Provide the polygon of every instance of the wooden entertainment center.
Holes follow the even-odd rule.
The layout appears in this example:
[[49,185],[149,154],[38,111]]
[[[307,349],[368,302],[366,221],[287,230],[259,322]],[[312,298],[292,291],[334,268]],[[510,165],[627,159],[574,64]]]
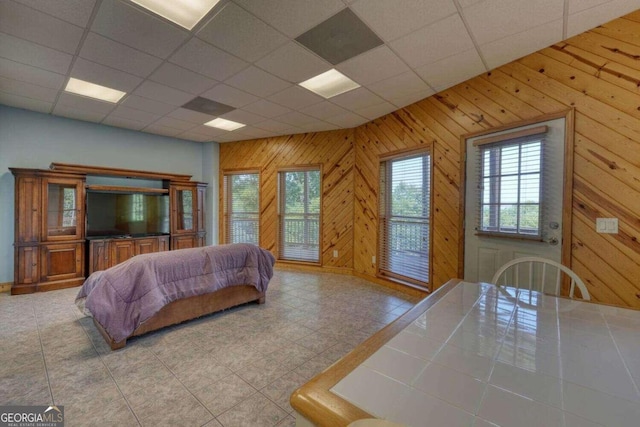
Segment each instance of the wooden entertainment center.
[[[11,290],[11,294],[23,294],[71,287],[81,285],[92,272],[109,268],[139,254],[202,246],[206,245],[205,210],[206,183],[191,181],[191,176],[112,168],[52,163],[49,170],[14,168],[10,169],[15,178],[15,205],[14,280]],[[124,231],[120,234],[87,235],[87,192],[138,195],[162,195],[169,198],[167,232],[148,233],[143,230]],[[154,187],[87,184],[87,177],[128,178],[132,180],[145,180],[160,184]]]

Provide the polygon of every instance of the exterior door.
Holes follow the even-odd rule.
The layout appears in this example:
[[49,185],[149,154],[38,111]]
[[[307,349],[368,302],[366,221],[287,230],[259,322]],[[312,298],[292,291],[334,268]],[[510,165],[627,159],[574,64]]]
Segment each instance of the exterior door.
[[[565,134],[565,117],[467,139],[466,144],[467,159],[466,164],[464,280],[490,282],[498,268],[512,259],[527,256],[536,256],[562,263],[563,206]],[[529,165],[522,167],[521,172],[509,175],[498,176],[496,180],[486,177],[492,172],[487,172],[489,155],[483,152],[479,140],[502,136],[547,125],[541,145],[539,206],[533,208],[526,202],[537,200],[535,195],[524,197],[527,192],[526,179]],[[508,226],[502,227],[497,219],[498,227],[495,233],[483,232],[486,228],[485,224],[501,215],[508,219],[503,222],[516,224],[520,227],[521,217],[526,219],[527,209],[539,209],[539,236],[510,235]],[[520,149],[520,160],[525,155],[527,147]],[[500,185],[502,181],[502,189],[489,189],[490,186]],[[512,205],[499,203],[501,198],[506,201]],[[502,173],[493,166],[495,175]],[[492,205],[491,197],[498,200]],[[532,141],[532,139],[520,138],[519,140]],[[491,190],[495,196],[491,196]]]

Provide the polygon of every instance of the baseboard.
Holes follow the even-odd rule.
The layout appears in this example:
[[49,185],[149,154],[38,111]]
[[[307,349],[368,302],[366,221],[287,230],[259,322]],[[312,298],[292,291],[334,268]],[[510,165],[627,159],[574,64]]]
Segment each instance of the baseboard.
[[393,281],[374,276],[367,275],[356,271],[354,271],[353,274],[355,276],[375,283],[409,295],[421,297],[426,297],[430,293],[426,290],[422,290],[412,286],[404,285],[400,283]]
[[3,283],[0,283],[0,293],[3,292],[10,292],[13,282],[7,282]]
[[348,267],[337,267],[329,266],[311,265],[307,265],[300,263],[292,263],[280,261],[277,261],[275,265],[276,268],[281,270],[302,271],[333,273],[347,275],[353,275],[353,269]]

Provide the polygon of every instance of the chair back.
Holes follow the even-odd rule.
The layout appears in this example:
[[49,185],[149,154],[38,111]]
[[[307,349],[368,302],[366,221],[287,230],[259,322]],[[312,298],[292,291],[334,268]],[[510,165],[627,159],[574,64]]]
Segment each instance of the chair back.
[[[500,280],[504,286],[513,286],[517,288],[526,287],[530,290],[535,290],[544,293],[551,293],[555,295],[559,295],[560,291],[562,273],[565,273],[571,280],[569,294],[569,298],[574,298],[575,287],[578,287],[583,300],[590,300],[590,296],[586,287],[577,274],[567,267],[552,260],[539,257],[521,257],[508,262],[498,269],[492,279],[492,284],[501,285]],[[547,271],[549,266],[551,271],[555,268],[556,274],[549,281]],[[520,271],[522,266],[525,271]]]

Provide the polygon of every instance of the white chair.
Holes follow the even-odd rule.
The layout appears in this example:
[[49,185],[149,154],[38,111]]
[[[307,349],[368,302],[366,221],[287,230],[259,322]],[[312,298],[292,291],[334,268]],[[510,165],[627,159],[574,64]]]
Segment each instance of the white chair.
[[[499,282],[502,277],[502,285],[509,285],[520,289],[520,265],[524,264],[528,264],[528,268],[527,281],[529,290],[536,290],[545,293],[546,284],[550,281],[546,280],[547,265],[557,270],[555,277],[555,288],[553,294],[559,295],[561,282],[561,273],[565,273],[571,280],[569,294],[569,298],[573,298],[576,285],[580,291],[583,300],[590,300],[590,296],[582,280],[569,268],[552,260],[538,257],[521,257],[508,262],[498,269],[491,282],[500,286]],[[512,268],[513,274],[511,283],[507,283],[508,270]],[[538,268],[538,274],[534,274],[534,265],[541,265],[541,273]]]

